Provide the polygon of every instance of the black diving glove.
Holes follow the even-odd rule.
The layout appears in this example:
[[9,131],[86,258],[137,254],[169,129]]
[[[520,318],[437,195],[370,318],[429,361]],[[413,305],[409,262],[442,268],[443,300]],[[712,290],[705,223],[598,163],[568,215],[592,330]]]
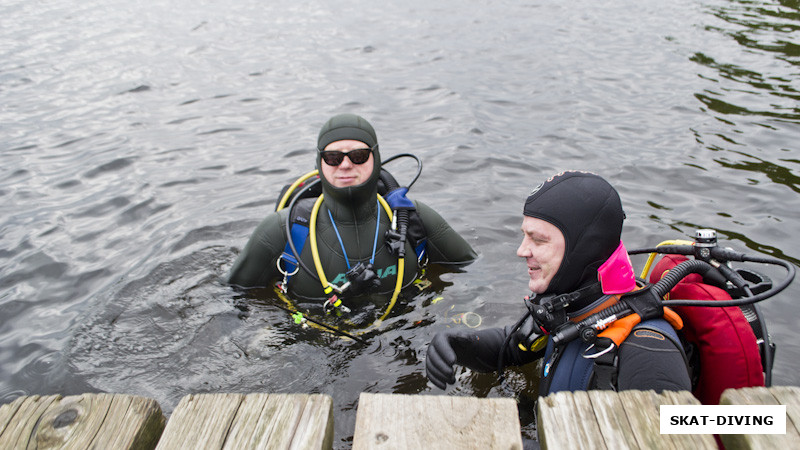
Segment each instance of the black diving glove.
[[447,330],[436,334],[428,347],[426,358],[426,372],[427,376],[433,384],[441,389],[445,389],[447,384],[455,384],[455,374],[454,365],[458,364],[480,372],[488,372],[496,369],[499,354],[506,337],[504,330],[499,328],[478,331],[468,330]]
[[[530,347],[538,333],[534,331],[533,325],[526,322],[514,334],[505,346],[508,335],[513,329],[513,325],[502,328],[494,328],[476,331],[468,329],[448,330],[436,333],[428,348],[426,358],[426,375],[433,384],[441,389],[445,389],[447,384],[455,384],[455,363],[479,372],[489,372],[497,370],[501,352],[503,352],[503,367],[524,365],[542,357],[545,349],[539,346]],[[522,350],[520,343],[530,351]]]

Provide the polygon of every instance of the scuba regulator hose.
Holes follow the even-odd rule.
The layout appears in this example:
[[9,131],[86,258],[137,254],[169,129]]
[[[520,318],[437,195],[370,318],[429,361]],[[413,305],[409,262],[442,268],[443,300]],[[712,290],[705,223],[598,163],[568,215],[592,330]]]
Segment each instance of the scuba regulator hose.
[[[665,253],[689,255],[694,255],[705,260],[710,260],[714,267],[729,281],[744,292],[745,297],[736,300],[718,301],[670,299],[669,304],[680,306],[705,306],[718,307],[733,306],[744,307],[750,305],[756,317],[764,347],[762,353],[765,370],[765,386],[770,386],[772,378],[771,368],[773,364],[774,352],[765,321],[761,319],[761,314],[756,303],[771,297],[784,290],[794,279],[796,272],[794,265],[782,260],[771,257],[749,255],[716,246],[714,240],[712,246],[698,247],[692,242],[681,241],[672,246],[673,242],[667,242],[668,245],[660,245],[653,249],[643,249],[630,252],[632,254],[651,253],[643,275],[649,271],[649,264],[654,258],[656,253]],[[787,275],[781,282],[767,290],[755,295],[740,274],[727,266],[724,261],[753,262],[757,263],[781,266],[787,270]],[[713,270],[708,273],[713,279]]]
[[[324,273],[319,254],[316,238],[316,223],[319,211],[324,199],[324,195],[320,195],[316,201],[311,212],[309,237],[312,251],[312,256],[319,279],[326,295],[331,294],[334,289],[327,279]],[[401,290],[404,271],[404,258],[398,259],[398,268],[397,281],[395,289],[386,312],[376,323],[380,323],[389,313],[395,304]],[[378,195],[378,201],[386,212],[390,220],[394,219],[391,209],[382,196]]]
[[[394,160],[398,159],[402,157],[409,157],[413,159],[417,162],[417,170],[415,175],[411,182],[405,188],[410,189],[417,180],[421,174],[423,165],[421,160],[417,156],[410,153],[401,153],[390,157],[383,161],[382,164],[386,164]],[[400,187],[399,185],[395,183],[395,188]]]
[[[752,256],[719,247],[705,247],[710,251],[706,257],[709,261],[701,259],[687,260],[670,269],[659,281],[642,289],[623,295],[619,302],[577,323],[568,322],[552,331],[550,337],[554,345],[565,344],[579,337],[587,341],[594,338],[598,332],[615,320],[639,312],[631,306],[637,295],[642,295],[645,290],[650,292],[643,295],[650,297],[640,304],[636,304],[636,309],[647,308],[647,300],[650,300],[650,307],[655,300],[662,306],[739,307],[756,303],[771,297],[784,290],[794,279],[797,270],[792,264],[773,257]],[[746,294],[744,298],[733,300],[700,300],[678,299],[662,300],[682,279],[693,273],[713,277],[720,274]],[[786,269],[787,275],[781,282],[765,291],[755,295],[740,274],[717,260],[728,261],[753,262],[781,266]],[[505,353],[512,338],[530,317],[535,328],[541,327],[529,306],[528,310],[507,335],[498,358],[497,369],[500,381],[504,380],[503,374]],[[649,249],[634,250],[628,254],[658,253],[695,255],[697,249],[692,245],[667,245]],[[772,352],[765,351],[765,367],[772,368]],[[553,298],[554,302],[569,302],[570,294],[566,294]],[[765,385],[771,385],[771,370],[766,370]],[[565,306],[550,304],[540,310],[560,308]],[[762,323],[762,334],[766,344],[767,338],[765,324]],[[647,267],[652,261],[652,254]]]
[[[389,248],[398,255],[398,268],[397,281],[389,304],[383,315],[373,325],[378,326],[389,315],[399,296],[402,286],[405,268],[405,243],[409,220],[409,213],[407,209],[398,209],[394,215],[391,208],[383,197],[378,193],[378,202],[383,207],[392,223],[391,236],[393,240]],[[321,283],[325,294],[332,294],[334,288],[327,279],[321,264],[316,239],[316,221],[323,199],[321,194],[314,205],[309,222],[309,235],[315,270],[311,270],[301,259],[291,234],[291,212],[287,215],[284,223],[287,235],[287,243],[299,266],[309,275]],[[313,170],[303,175],[289,186],[276,207],[276,212],[286,207],[292,211],[297,201],[303,198],[304,194],[321,182],[319,178],[310,182],[294,195],[294,191],[307,180],[320,174],[318,170]],[[415,160],[417,164],[416,174],[405,189],[410,189],[420,176],[422,171],[422,162],[417,156],[409,153],[403,153],[392,156],[383,161],[383,165],[401,157],[409,157]],[[382,169],[380,179],[384,184],[388,192],[402,188],[393,177]]]
[[[712,263],[701,260],[689,260],[684,262],[700,261],[706,264],[695,267],[703,267],[697,273],[704,275],[708,273],[713,273],[713,269],[719,270],[726,279],[747,292],[749,290],[744,279],[740,275],[723,263],[719,263],[715,261],[727,261],[750,262],[781,266],[786,269],[787,275],[780,283],[766,291],[756,295],[749,295],[740,299],[709,302],[705,300],[670,299],[668,304],[678,306],[695,306],[716,307],[739,306],[751,304],[759,302],[778,294],[791,284],[796,274],[795,266],[782,260],[773,257],[753,256],[720,247],[711,247],[709,256],[713,259]],[[629,252],[629,254],[660,253],[693,255],[697,252],[694,246],[677,245],[679,246],[661,246],[651,249],[640,249]],[[671,269],[664,278],[670,275]],[[675,284],[681,280],[678,279]]]
[[[308,179],[318,175],[318,170],[314,170],[305,174],[296,180],[286,191],[282,197],[276,208],[276,211],[280,211],[285,206],[291,195],[294,190]],[[300,192],[299,194],[293,197],[296,198],[302,197],[301,193],[304,193],[307,189]],[[310,184],[316,184],[319,180],[313,182]],[[289,206],[290,210],[291,210],[291,205]]]
[[[780,292],[788,286],[794,278],[795,270],[792,265],[773,258],[766,258],[748,257],[742,254],[735,254],[742,259],[735,259],[740,261],[764,262],[784,266],[788,272],[787,277],[778,285],[762,293],[735,300],[702,300],[672,299],[661,302],[661,306],[683,306],[726,307],[748,305],[764,300]],[[620,318],[636,312],[631,306],[631,301],[625,296],[635,295],[643,291],[635,291],[629,294],[625,294],[619,302],[587,318],[576,324],[570,324],[557,330],[552,335],[554,345],[568,342],[578,337],[583,329],[596,329],[597,325],[614,316]],[[686,260],[668,271],[660,281],[648,287],[654,299],[661,299],[684,278],[691,273],[704,274],[716,267],[705,261],[699,260]],[[734,284],[740,283],[739,279],[735,282],[731,280]]]

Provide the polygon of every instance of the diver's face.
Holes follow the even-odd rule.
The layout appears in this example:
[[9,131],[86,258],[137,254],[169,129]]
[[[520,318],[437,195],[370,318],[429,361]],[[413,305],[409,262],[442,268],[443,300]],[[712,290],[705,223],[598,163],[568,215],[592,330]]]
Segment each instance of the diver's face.
[[[354,163],[349,156],[345,156],[338,165],[331,165],[325,162],[325,158],[323,158],[320,164],[322,174],[329,183],[335,187],[341,187],[356,186],[361,184],[368,180],[373,171],[374,165],[374,158],[372,152],[370,151],[368,158],[365,162],[358,164]],[[339,140],[329,144],[322,150],[327,151],[336,151],[347,153],[354,150],[365,149],[369,149],[368,145],[362,142],[354,140]]]
[[521,229],[523,233],[523,239],[517,251],[518,256],[526,259],[529,277],[529,287],[532,292],[539,294],[544,293],[561,265],[565,251],[565,239],[560,230],[554,225],[541,219],[525,216],[522,223]]

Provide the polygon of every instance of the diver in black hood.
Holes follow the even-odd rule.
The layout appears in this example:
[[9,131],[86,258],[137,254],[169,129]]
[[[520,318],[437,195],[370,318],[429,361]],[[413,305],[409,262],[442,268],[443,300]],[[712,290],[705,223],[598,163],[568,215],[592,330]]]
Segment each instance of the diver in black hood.
[[[322,187],[322,199],[315,216],[309,213],[317,197],[298,200],[296,207],[282,209],[267,216],[258,226],[230,271],[228,283],[246,288],[271,286],[277,280],[285,293],[304,299],[324,299],[332,295],[320,280],[319,271],[331,285],[342,289],[340,296],[390,292],[398,285],[407,286],[417,278],[426,262],[444,265],[459,266],[471,263],[477,255],[468,243],[448,225],[442,217],[427,205],[401,197],[403,208],[411,210],[411,227],[415,230],[415,237],[395,246],[404,246],[405,262],[403,271],[399,265],[398,249],[392,249],[387,240],[392,234],[392,224],[378,194],[382,179],[380,150],[376,133],[368,121],[355,114],[340,114],[329,119],[320,130],[315,154]],[[292,252],[287,249],[287,235],[291,231],[301,264],[311,270],[286,270],[287,258],[292,259]],[[306,226],[304,232],[297,232],[296,223]],[[292,221],[291,230],[286,229],[287,215]],[[315,229],[312,234],[307,230],[312,224]],[[397,279],[400,274],[402,278],[400,285]]]
[[[525,201],[522,226],[523,240],[516,254],[525,259],[528,269],[531,304],[542,305],[562,294],[569,294],[565,303],[562,320],[579,320],[616,302],[619,297],[605,294],[597,272],[603,264],[624,248],[620,240],[624,215],[620,199],[615,189],[601,177],[587,172],[571,171],[554,175],[534,189]],[[427,376],[435,386],[444,389],[448,383],[455,383],[455,363],[482,372],[497,370],[499,360],[503,366],[522,365],[545,357],[540,383],[540,395],[562,390],[615,389],[692,390],[684,352],[675,332],[663,319],[648,320],[635,329],[622,344],[609,369],[599,376],[596,364],[585,357],[588,345],[578,339],[561,346],[554,346],[544,335],[532,345],[519,347],[522,340],[532,330],[516,331],[512,326],[482,330],[447,330],[436,334],[428,348],[426,359]]]

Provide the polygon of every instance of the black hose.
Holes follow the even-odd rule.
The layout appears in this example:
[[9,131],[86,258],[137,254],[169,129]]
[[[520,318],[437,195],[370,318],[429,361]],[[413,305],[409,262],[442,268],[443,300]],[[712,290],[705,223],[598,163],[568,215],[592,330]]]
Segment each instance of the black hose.
[[[303,315],[303,318],[308,321],[331,331],[364,344],[368,344],[369,342],[353,334],[344,331],[320,321],[306,315]],[[303,314],[298,311],[285,307],[281,305],[274,303],[273,305],[280,309],[293,315],[296,314]]]
[[576,324],[569,322],[566,327],[562,327],[552,334],[553,345],[558,345],[562,343],[570,342],[580,336],[581,330],[588,327],[593,327],[599,322],[616,315],[624,317],[634,312],[627,303],[623,300],[608,307],[600,312],[596,313]]
[[423,165],[421,160],[415,155],[408,153],[403,153],[395,155],[388,158],[381,163],[385,164],[399,158],[404,157],[409,157],[415,159],[417,163],[417,172],[415,176],[412,180],[406,187],[410,189],[417,180],[421,174]]
[[[397,218],[396,219],[397,232],[399,236],[399,246],[397,247],[398,257],[402,259],[405,255],[405,245],[409,219],[409,212],[405,209],[401,209],[396,211]],[[421,174],[422,168],[422,162],[417,156],[409,153],[402,153],[386,159],[383,163],[385,164],[401,157],[410,157],[416,160],[418,166],[416,175],[406,189],[409,189],[414,184]],[[391,176],[381,176],[388,193],[401,187],[397,181]]]
[[[710,257],[723,262],[720,267],[724,267],[724,262],[731,261],[752,262],[783,266],[787,271],[787,276],[779,283],[768,290],[756,295],[750,295],[741,299],[717,301],[701,300],[675,299],[669,300],[670,305],[679,306],[692,306],[717,307],[740,306],[756,303],[771,297],[783,291],[794,279],[796,272],[795,266],[780,259],[769,257],[747,255],[730,249],[719,247],[710,247]],[[694,255],[695,247],[691,245],[665,245],[652,248],[637,249],[629,251],[629,255],[649,253]],[[735,284],[742,284],[737,274],[731,281]],[[671,274],[676,268],[672,268],[667,274]],[[731,271],[723,270],[728,276]],[[709,273],[700,271],[700,274]],[[689,260],[693,261],[703,261],[699,260]]]
[[[770,388],[772,380],[772,375],[773,355],[771,349],[771,343],[765,320],[762,320],[762,316],[758,308],[758,305],[753,304],[752,308],[758,322],[760,332],[764,347],[764,360],[765,386]],[[747,296],[753,296],[752,292],[748,286],[744,286],[743,290]]]
[[752,305],[754,313],[758,319],[764,347],[764,363],[765,385],[766,387],[770,387],[772,382],[772,377],[773,355],[770,336],[769,335],[766,322],[762,317],[757,305]]
[[510,342],[512,337],[519,329],[527,318],[531,316],[531,312],[527,311],[519,321],[512,327],[510,332],[507,335],[500,350],[497,365],[498,379],[500,382],[504,382],[503,368],[504,370],[505,353],[506,349]]
[[627,252],[631,255],[651,253],[671,254],[694,255],[694,246],[690,245],[664,245],[659,247],[636,249]]
[[794,279],[796,272],[795,267],[791,264],[775,258],[757,257],[743,255],[740,261],[755,262],[782,266],[787,270],[788,274],[782,281],[765,292],[735,300],[727,300],[719,301],[699,300],[673,299],[669,300],[669,305],[682,306],[709,306],[718,307],[739,306],[751,304],[759,302],[771,297],[783,291]]
[[667,294],[684,278],[690,274],[695,273],[702,274],[714,269],[708,262],[700,260],[686,260],[668,271],[659,281],[652,285],[651,289],[656,293],[657,297],[661,298]]

